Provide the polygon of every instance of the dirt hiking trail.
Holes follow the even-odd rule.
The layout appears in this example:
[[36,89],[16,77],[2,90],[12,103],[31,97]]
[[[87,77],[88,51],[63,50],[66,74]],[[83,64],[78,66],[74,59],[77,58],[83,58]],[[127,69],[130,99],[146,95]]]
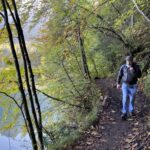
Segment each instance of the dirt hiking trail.
[[109,78],[105,79],[98,79],[96,80],[96,84],[100,87],[103,92],[105,98],[103,110],[100,115],[99,120],[95,123],[94,127],[92,127],[87,131],[85,133],[80,140],[75,143],[75,145],[68,147],[68,150],[150,150],[150,127],[148,124],[148,119],[150,123],[150,101],[139,89],[136,95],[135,102],[135,109],[136,115],[137,116],[128,118],[127,121],[122,121],[120,117],[121,113],[121,90],[116,89],[115,82],[116,81],[112,78]]

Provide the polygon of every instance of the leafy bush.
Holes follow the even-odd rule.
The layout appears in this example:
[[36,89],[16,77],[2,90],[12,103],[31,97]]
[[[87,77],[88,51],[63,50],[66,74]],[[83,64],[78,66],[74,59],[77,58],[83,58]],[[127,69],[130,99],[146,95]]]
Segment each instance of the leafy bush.
[[144,79],[144,90],[145,94],[149,96],[150,98],[150,71],[148,74]]

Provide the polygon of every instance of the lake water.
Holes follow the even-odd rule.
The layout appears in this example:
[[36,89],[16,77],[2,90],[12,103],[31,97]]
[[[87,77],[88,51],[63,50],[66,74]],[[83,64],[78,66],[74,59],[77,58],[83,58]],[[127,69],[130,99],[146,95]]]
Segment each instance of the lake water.
[[0,150],[32,150],[32,146],[28,135],[27,135],[24,137],[21,136],[21,134],[19,134],[14,138],[6,136],[0,134]]
[[[32,147],[30,139],[28,135],[28,133],[26,136],[22,136],[21,131],[21,127],[16,125],[17,126],[13,129],[6,131],[0,133],[0,150],[32,150]],[[40,100],[40,103],[42,112],[46,110],[51,110],[52,108],[52,106],[50,104],[50,100],[47,100],[47,99],[44,95],[40,94],[38,96]],[[53,117],[53,121],[57,121],[58,115],[56,112],[55,115]],[[2,113],[2,109],[0,106],[0,123],[1,125]],[[23,124],[23,120],[21,119],[20,118],[17,124]],[[46,119],[44,122],[46,123]]]

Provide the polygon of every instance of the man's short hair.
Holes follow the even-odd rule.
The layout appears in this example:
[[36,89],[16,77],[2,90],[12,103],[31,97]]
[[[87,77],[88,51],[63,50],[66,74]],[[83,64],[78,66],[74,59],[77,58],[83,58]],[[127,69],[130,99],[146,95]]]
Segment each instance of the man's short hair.
[[133,56],[129,55],[130,56],[126,56],[125,60],[128,61],[133,61]]

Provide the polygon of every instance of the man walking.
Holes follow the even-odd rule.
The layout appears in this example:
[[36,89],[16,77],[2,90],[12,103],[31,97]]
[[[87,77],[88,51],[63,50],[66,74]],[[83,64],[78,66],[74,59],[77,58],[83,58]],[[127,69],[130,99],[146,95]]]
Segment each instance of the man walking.
[[[126,64],[123,64],[120,68],[117,80],[117,87],[118,89],[122,88],[122,114],[121,116],[123,120],[126,120],[127,118],[127,110],[129,113],[129,115],[133,116],[134,114],[134,100],[137,89],[137,81],[141,76],[141,71],[138,65],[133,61],[133,57],[130,55],[125,58],[126,62]],[[128,96],[129,96],[130,102],[129,100],[129,104],[128,111],[126,105],[126,104]],[[121,80],[122,82],[122,87],[121,84]]]

